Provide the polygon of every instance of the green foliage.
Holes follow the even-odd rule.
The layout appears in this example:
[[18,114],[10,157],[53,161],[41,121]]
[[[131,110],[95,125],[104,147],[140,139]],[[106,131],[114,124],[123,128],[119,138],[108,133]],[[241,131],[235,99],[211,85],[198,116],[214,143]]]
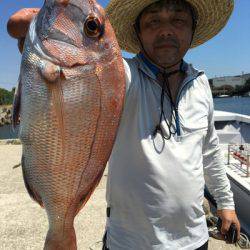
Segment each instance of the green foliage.
[[232,96],[236,95],[237,96],[243,96],[250,92],[250,78],[248,78],[245,83],[244,85],[236,85],[235,87],[229,86],[231,85],[226,85],[218,87],[214,87],[212,83],[212,80],[210,84],[212,91],[214,97],[218,95],[225,94]]
[[8,105],[12,104],[14,95],[13,89],[12,91],[5,90],[7,89],[0,88],[0,105]]
[[233,94],[236,95],[244,95],[248,92],[250,91],[250,79],[248,79],[245,83],[245,84],[241,86],[237,85],[236,86]]
[[249,77],[246,81],[245,86],[250,86],[250,79]]

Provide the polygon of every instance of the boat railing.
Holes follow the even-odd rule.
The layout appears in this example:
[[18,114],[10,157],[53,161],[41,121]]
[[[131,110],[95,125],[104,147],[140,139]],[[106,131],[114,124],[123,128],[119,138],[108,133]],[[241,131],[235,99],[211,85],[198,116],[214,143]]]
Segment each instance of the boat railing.
[[250,148],[249,144],[228,144],[228,165],[230,165],[230,158],[232,157],[237,160],[240,164],[240,170],[246,174],[246,177],[250,177]]

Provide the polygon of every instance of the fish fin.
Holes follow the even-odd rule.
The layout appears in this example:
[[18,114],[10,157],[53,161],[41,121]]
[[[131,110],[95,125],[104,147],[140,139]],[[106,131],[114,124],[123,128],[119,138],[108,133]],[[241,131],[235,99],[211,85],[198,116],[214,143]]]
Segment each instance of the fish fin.
[[13,169],[17,168],[21,166],[21,163],[18,164],[14,166],[13,165]]
[[73,225],[71,227],[63,228],[63,233],[59,231],[58,233],[58,227],[52,228],[51,227],[47,233],[47,234],[44,246],[44,250],[69,250],[77,250],[76,236],[75,231]]
[[58,128],[60,132],[61,137],[62,147],[63,152],[65,152],[65,140],[66,142],[65,135],[65,125],[64,116],[65,118],[64,109],[64,100],[62,82],[60,81],[59,80],[56,84],[52,85],[50,90],[51,90],[53,101],[53,103],[55,107],[55,111],[58,121]]
[[22,164],[23,179],[24,179],[25,186],[31,198],[37,202],[41,207],[44,207],[41,197],[32,189],[28,181],[25,171],[25,158],[26,157],[22,156],[21,164]]
[[60,67],[61,66],[56,65],[53,63],[44,60],[41,64],[40,67],[40,73],[43,78],[47,84],[48,89],[52,94],[52,100],[55,107],[55,112],[57,116],[62,139],[63,149],[65,146],[65,139],[64,134],[65,136],[64,127],[64,118],[63,120],[64,115],[64,111],[63,102],[64,102],[63,97],[63,91],[62,82],[65,78],[64,74]]
[[21,102],[21,91],[22,85],[21,78],[19,75],[18,83],[15,91],[13,103],[12,118],[12,127],[14,131],[19,121],[20,114]]
[[97,175],[97,176],[90,187],[86,193],[85,191],[83,195],[82,195],[77,208],[75,216],[76,215],[77,215],[82,208],[83,207],[84,207],[87,202],[98,185],[99,184],[101,179],[103,175],[104,169]]
[[40,66],[40,71],[41,75],[47,83],[55,83],[59,79],[61,74],[61,70],[60,66],[56,65],[55,64],[48,61],[43,60]]

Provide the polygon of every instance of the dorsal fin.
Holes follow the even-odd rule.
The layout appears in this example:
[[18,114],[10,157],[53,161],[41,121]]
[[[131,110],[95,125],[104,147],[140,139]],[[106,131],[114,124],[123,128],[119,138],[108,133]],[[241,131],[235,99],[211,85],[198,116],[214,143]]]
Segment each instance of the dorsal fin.
[[21,87],[22,89],[21,77],[19,76],[17,87],[16,87],[14,96],[12,112],[12,126],[14,130],[19,122],[20,113],[21,103]]

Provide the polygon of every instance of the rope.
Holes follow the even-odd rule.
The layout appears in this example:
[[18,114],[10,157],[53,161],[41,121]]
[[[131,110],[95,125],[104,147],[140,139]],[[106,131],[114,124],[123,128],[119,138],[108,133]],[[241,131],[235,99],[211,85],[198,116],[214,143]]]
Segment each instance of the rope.
[[240,233],[240,238],[237,242],[237,244],[240,248],[245,249],[250,249],[250,243],[248,238],[246,234]]
[[[98,241],[96,242],[89,247],[89,250],[97,250],[97,247],[104,242],[102,241]],[[99,250],[100,248],[101,247],[98,248]]]
[[[216,223],[217,225],[218,217],[214,216],[208,216],[206,220],[207,220],[208,229],[209,233],[209,236],[219,240],[223,239],[223,237],[217,228]],[[240,233],[240,238],[236,243],[240,248],[245,249],[250,249],[250,242],[247,235],[243,233]]]

